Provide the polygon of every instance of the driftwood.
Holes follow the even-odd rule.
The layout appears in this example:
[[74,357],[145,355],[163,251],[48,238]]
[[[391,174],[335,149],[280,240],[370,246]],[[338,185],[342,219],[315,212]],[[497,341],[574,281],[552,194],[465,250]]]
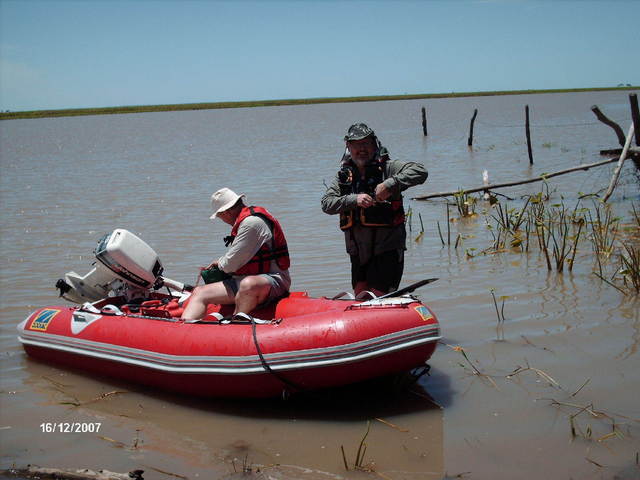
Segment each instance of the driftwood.
[[596,116],[598,120],[611,127],[615,132],[618,138],[618,141],[621,146],[624,146],[626,139],[623,131],[621,127],[615,122],[611,120],[602,113],[596,105],[592,105],[591,109]]
[[87,469],[75,470],[69,469],[47,468],[30,465],[25,468],[17,469],[0,470],[0,475],[6,478],[16,477],[30,479],[82,480],[144,480],[142,476],[143,470],[136,470],[126,473],[118,473],[105,470],[94,471]]
[[509,182],[497,184],[490,184],[479,187],[467,189],[459,189],[455,191],[435,193],[416,197],[411,197],[415,200],[424,200],[441,197],[452,196],[461,192],[468,193],[472,193],[519,185],[542,181],[557,176],[581,170],[586,170],[618,161],[618,158],[613,158],[607,160],[590,164],[586,164],[560,171],[541,175],[537,177],[525,180]]
[[622,152],[620,156],[618,164],[615,169],[610,184],[604,197],[602,198],[605,203],[610,197],[617,184],[619,177],[621,171],[629,149],[633,135],[634,131],[634,125],[633,121],[630,127],[628,133]]

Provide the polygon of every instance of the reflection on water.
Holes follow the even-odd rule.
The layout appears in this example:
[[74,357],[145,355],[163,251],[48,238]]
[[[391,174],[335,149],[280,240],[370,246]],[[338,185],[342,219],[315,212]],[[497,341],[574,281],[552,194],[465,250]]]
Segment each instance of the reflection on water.
[[[377,385],[358,392],[336,392],[282,402],[206,402],[165,395],[57,369],[27,360],[16,340],[14,326],[38,305],[59,303],[53,284],[67,271],[87,272],[93,259],[91,252],[102,234],[123,227],[139,235],[159,253],[169,277],[193,283],[198,268],[222,253],[226,224],[209,221],[209,194],[224,185],[246,194],[250,203],[267,206],[281,221],[290,242],[293,288],[329,296],[349,288],[348,262],[337,218],[321,213],[319,202],[325,186],[335,174],[344,146],[341,140],[348,125],[361,120],[371,125],[394,158],[422,161],[430,172],[428,183],[405,192],[409,196],[481,185],[482,171],[487,169],[492,183],[504,182],[600,160],[599,151],[617,144],[612,131],[595,120],[589,106],[596,104],[619,124],[628,125],[628,99],[620,92],[601,92],[156,113],[0,122],[0,200],[3,210],[0,244],[1,426],[2,465],[34,463],[97,467],[124,472],[143,464],[192,478],[199,472],[215,475],[231,471],[233,457],[264,465],[279,464],[307,468],[318,478],[354,475],[344,470],[340,444],[352,462],[369,419],[373,421],[366,454],[388,478],[438,478],[445,470],[451,475],[470,471],[482,478],[522,478],[557,472],[557,478],[601,478],[585,455],[612,470],[633,464],[631,442],[568,442],[567,416],[536,398],[567,398],[588,378],[590,383],[571,400],[631,418],[640,417],[636,401],[640,372],[637,300],[624,297],[592,275],[591,249],[587,244],[579,249],[574,270],[566,274],[549,273],[539,252],[472,256],[492,243],[483,216],[450,224],[452,240],[463,234],[459,248],[441,246],[437,221],[446,235],[445,201],[405,201],[413,210],[403,285],[434,276],[441,279],[417,292],[440,317],[447,344],[463,346],[472,361],[496,376],[497,389],[471,373],[460,353],[442,344],[432,359],[432,376],[421,379],[418,389],[444,407],[444,413],[420,395],[391,396]],[[596,192],[607,186],[613,165],[549,180],[551,201],[573,206],[581,193]],[[145,444],[139,449],[118,448],[98,436],[66,437],[40,434],[40,422],[59,421],[103,421],[106,436],[129,446],[139,428]],[[631,202],[639,203],[637,179],[630,164],[612,202],[618,214],[629,218]],[[517,384],[503,376],[527,364],[551,374],[564,391],[523,375]],[[490,291],[505,299],[505,342],[496,342],[496,314]],[[525,103],[531,107],[534,166],[528,163],[523,123]],[[502,190],[514,208],[522,205],[521,195],[541,190],[539,183]],[[129,391],[78,407],[66,404],[70,398],[89,400],[114,390]],[[474,108],[478,108],[473,149],[466,148],[467,128]],[[429,138],[421,136],[420,106],[427,106]],[[299,478],[299,469],[271,474],[278,478]],[[423,239],[415,242],[421,216],[426,231]]]

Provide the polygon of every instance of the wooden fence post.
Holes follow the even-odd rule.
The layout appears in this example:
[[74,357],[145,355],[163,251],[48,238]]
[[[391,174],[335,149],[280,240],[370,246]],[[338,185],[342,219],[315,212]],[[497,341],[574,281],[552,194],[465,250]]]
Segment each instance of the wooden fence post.
[[472,118],[470,122],[470,129],[468,141],[468,146],[471,147],[473,142],[473,134],[474,124],[478,111],[477,109],[474,109],[474,112]]
[[529,107],[527,104],[525,107],[525,113],[526,121],[525,125],[526,133],[527,144],[529,160],[530,165],[534,164],[533,163],[532,147],[531,145],[530,128]]
[[611,127],[615,132],[618,138],[618,141],[621,146],[624,146],[626,139],[621,127],[615,122],[611,120],[602,113],[596,105],[592,105],[591,109],[596,116],[598,120],[607,125]]
[[422,113],[422,127],[424,136],[428,136],[427,130],[427,126],[426,111],[425,107],[422,107],[421,111]]
[[631,115],[634,126],[635,132],[635,140],[636,146],[640,146],[640,115],[639,111],[637,95],[634,93],[630,93],[629,97],[631,109]]

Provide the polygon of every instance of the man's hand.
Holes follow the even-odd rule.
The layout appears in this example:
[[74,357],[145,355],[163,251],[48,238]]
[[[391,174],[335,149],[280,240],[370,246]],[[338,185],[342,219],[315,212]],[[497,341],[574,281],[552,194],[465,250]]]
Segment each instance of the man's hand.
[[374,200],[371,196],[367,194],[362,193],[357,195],[357,206],[363,208],[368,208],[374,205],[375,201]]
[[206,267],[203,269],[207,270],[211,269],[215,267],[218,268],[218,260],[216,260],[214,261]]
[[380,201],[381,202],[387,200],[392,194],[391,190],[387,188],[384,184],[385,183],[381,183],[376,186],[375,191],[375,197],[376,201]]

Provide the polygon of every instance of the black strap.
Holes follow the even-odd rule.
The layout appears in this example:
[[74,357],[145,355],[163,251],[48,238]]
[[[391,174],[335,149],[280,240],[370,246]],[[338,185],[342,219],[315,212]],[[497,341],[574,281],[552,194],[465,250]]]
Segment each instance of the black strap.
[[256,323],[253,319],[253,317],[251,317],[252,332],[255,346],[260,359],[265,371],[272,374],[279,380],[283,383],[291,388],[295,391],[303,391],[304,388],[290,381],[274,370],[269,366],[264,357],[257,338]]

